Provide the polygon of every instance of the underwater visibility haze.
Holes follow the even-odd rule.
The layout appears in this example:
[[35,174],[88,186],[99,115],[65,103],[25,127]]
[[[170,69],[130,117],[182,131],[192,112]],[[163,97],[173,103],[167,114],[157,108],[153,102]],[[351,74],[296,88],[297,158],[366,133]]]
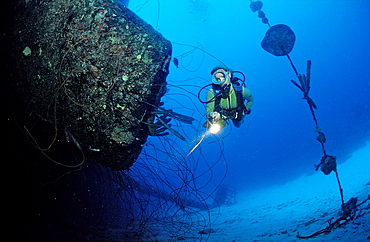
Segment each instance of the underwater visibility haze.
[[[173,42],[173,56],[181,55],[182,46],[175,43],[186,43],[194,46],[201,45],[205,50],[218,58],[230,68],[242,71],[247,77],[246,83],[255,98],[251,114],[240,129],[233,129],[231,133],[224,141],[226,156],[231,164],[228,178],[234,182],[242,181],[241,187],[250,189],[262,183],[273,184],[311,171],[312,165],[320,154],[320,146],[315,139],[315,126],[305,100],[300,100],[302,93],[289,81],[296,78],[293,70],[285,57],[276,57],[264,51],[260,44],[268,28],[257,16],[250,11],[248,1],[233,1],[229,4],[205,1],[180,1],[176,11],[171,6],[167,8],[162,0],[159,15],[151,13],[157,6],[156,1],[150,1],[151,7],[143,8],[137,13],[158,29],[167,38]],[[264,1],[263,9],[271,25],[286,24],[293,30],[296,36],[296,43],[290,55],[299,72],[305,72],[307,59],[312,61],[311,84],[311,95],[318,107],[316,111],[320,124],[327,135],[329,151],[343,161],[349,153],[367,139],[369,130],[369,105],[368,101],[369,87],[368,79],[364,76],[369,62],[369,48],[366,42],[369,38],[369,28],[366,23],[369,18],[365,13],[369,6],[368,1]],[[198,51],[192,56],[183,58],[184,69],[172,67],[168,79],[180,80],[195,76],[206,80],[193,80],[191,84],[202,86],[210,83],[209,71],[220,62],[211,57]],[[193,71],[198,68],[195,73],[187,74],[186,70]],[[166,19],[171,19],[169,24]]]
[[[350,241],[345,229],[351,232],[353,241],[370,240],[370,159],[370,81],[368,73],[370,64],[370,30],[369,1],[283,1],[160,0],[119,1],[114,0],[54,1],[54,5],[44,1],[23,0],[4,4],[2,18],[2,57],[9,62],[3,66],[3,79],[8,91],[4,93],[7,129],[5,139],[7,157],[14,157],[6,162],[6,199],[10,202],[9,231],[22,231],[5,236],[11,240],[44,241],[298,241],[305,238],[314,241],[337,238]],[[206,97],[212,81],[211,70],[216,66],[224,66],[234,71],[235,76],[244,80],[254,99],[250,114],[246,115],[240,128],[235,127],[231,121],[217,134],[211,134],[206,128]],[[12,24],[4,24],[4,19],[12,19]],[[13,204],[20,201],[23,205],[19,207]],[[8,7],[11,18],[4,12]],[[323,174],[329,165],[328,175]],[[47,14],[42,8],[52,10]]]

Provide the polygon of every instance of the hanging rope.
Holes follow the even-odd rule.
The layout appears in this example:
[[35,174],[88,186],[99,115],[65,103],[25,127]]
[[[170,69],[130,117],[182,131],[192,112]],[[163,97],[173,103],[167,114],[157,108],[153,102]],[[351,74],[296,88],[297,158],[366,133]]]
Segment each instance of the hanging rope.
[[268,25],[270,31],[267,31],[266,35],[261,44],[263,49],[276,56],[286,56],[288,59],[292,68],[298,79],[299,83],[293,80],[290,81],[302,91],[303,95],[302,99],[305,99],[309,107],[316,126],[315,132],[319,133],[315,140],[320,142],[323,152],[323,156],[319,164],[315,165],[316,171],[320,168],[325,175],[329,175],[333,170],[336,174],[336,177],[338,184],[343,208],[344,202],[343,189],[342,189],[337,169],[336,156],[332,156],[327,154],[325,147],[326,138],[320,127],[314,110],[317,109],[317,106],[309,95],[310,88],[311,68],[312,60],[307,60],[306,74],[299,74],[289,54],[293,48],[295,41],[295,36],[293,31],[286,25],[279,25],[271,26],[265,14],[262,10],[263,5],[261,1],[254,1],[250,0],[251,4],[250,5],[251,10],[258,13],[258,17],[262,19],[262,23]]

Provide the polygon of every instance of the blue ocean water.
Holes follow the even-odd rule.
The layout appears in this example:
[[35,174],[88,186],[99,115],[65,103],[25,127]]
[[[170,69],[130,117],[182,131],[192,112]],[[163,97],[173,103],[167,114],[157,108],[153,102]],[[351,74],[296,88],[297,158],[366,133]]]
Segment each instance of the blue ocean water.
[[[199,231],[211,227],[219,215],[216,210],[199,211],[185,200],[207,202],[210,206],[221,183],[235,187],[238,194],[285,183],[305,174],[315,173],[314,164],[318,164],[323,154],[320,145],[316,140],[315,125],[308,106],[301,93],[289,80],[297,78],[287,58],[273,56],[262,49],[260,43],[269,27],[249,9],[250,0],[223,1],[217,0],[125,0],[129,8],[150,24],[173,44],[173,58],[179,58],[179,69],[171,62],[168,78],[168,91],[163,98],[164,107],[195,118],[193,125],[187,125],[172,120],[173,127],[185,137],[183,141],[171,134],[164,137],[149,137],[140,159],[127,171],[114,171],[95,162],[88,157],[83,166],[75,169],[66,169],[51,162],[32,146],[20,123],[13,122],[13,128],[10,133],[10,159],[5,162],[11,168],[5,168],[9,176],[5,181],[9,191],[4,192],[10,219],[6,219],[11,232],[5,233],[14,240],[23,236],[29,240],[50,240],[131,241],[143,241],[140,236],[144,230],[154,237],[147,241],[157,241],[149,223],[151,219],[160,219],[154,228],[166,233],[165,241],[180,240],[185,232],[193,230],[195,241],[202,236]],[[336,155],[339,163],[346,161],[350,154],[370,139],[370,80],[367,73],[370,65],[370,52],[369,1],[287,1],[263,0],[263,9],[271,25],[286,24],[296,33],[296,43],[290,55],[299,73],[305,73],[307,59],[312,61],[311,84],[310,95],[319,108],[314,112],[327,139],[325,147],[329,155]],[[256,98],[251,112],[240,129],[228,125],[218,136],[204,135],[205,108],[197,96],[202,87],[211,82],[210,70],[222,62],[232,69],[242,71],[247,77],[246,84]],[[140,190],[127,179],[130,175],[151,191],[149,184],[156,188],[184,201],[174,204],[174,198],[155,196],[144,189]],[[76,159],[75,154],[62,145],[60,159]],[[308,202],[306,220],[298,221],[304,224],[323,214],[312,214]],[[354,194],[344,188],[346,201]],[[338,203],[327,204],[334,207],[333,214],[340,208]],[[224,225],[237,230],[241,223]],[[206,91],[201,91],[200,98],[205,99]],[[346,170],[339,170],[339,175],[345,174]]]
[[[164,99],[166,107],[171,107],[178,112],[192,116],[201,123],[205,121],[204,114],[204,105],[199,102],[196,96],[201,87],[211,83],[210,70],[222,62],[232,69],[242,71],[247,77],[246,85],[251,91],[255,99],[252,111],[241,128],[226,127],[221,136],[222,150],[227,166],[220,166],[213,169],[214,174],[223,174],[227,168],[227,174],[224,182],[236,187],[240,190],[251,190],[286,182],[299,176],[315,172],[314,165],[319,163],[323,153],[320,143],[316,141],[315,125],[308,106],[302,98],[302,92],[291,83],[291,79],[298,81],[287,58],[274,56],[262,50],[260,43],[269,27],[249,9],[250,1],[190,0],[172,0],[130,1],[129,7],[173,43],[173,56],[180,60],[179,69],[171,64],[168,78],[169,90]],[[370,84],[368,74],[370,63],[370,32],[368,11],[370,7],[370,1],[280,1],[264,0],[263,10],[271,25],[286,24],[293,30],[296,36],[296,43],[290,55],[299,73],[305,74],[307,59],[312,61],[310,95],[319,108],[315,111],[318,121],[327,139],[325,147],[328,154],[337,156],[339,163],[345,161],[351,152],[363,145],[370,136]],[[212,160],[220,148],[205,141],[201,145],[201,152],[205,159]],[[198,134],[189,133],[189,140],[193,139],[195,145],[203,128],[199,127]],[[206,91],[200,95],[205,100]],[[180,90],[186,86],[187,92]]]

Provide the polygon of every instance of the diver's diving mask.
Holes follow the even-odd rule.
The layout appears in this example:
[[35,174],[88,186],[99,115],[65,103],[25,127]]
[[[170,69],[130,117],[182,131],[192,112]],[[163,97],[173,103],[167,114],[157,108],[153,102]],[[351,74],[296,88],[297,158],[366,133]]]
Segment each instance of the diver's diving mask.
[[229,72],[222,70],[218,70],[220,71],[216,71],[212,76],[212,80],[213,84],[217,85],[220,87],[222,98],[226,99],[229,95],[231,85],[230,82],[230,72]]
[[218,70],[220,71],[216,71],[212,76],[212,83],[218,85],[222,86],[226,84],[229,84],[230,80],[229,72],[222,70]]

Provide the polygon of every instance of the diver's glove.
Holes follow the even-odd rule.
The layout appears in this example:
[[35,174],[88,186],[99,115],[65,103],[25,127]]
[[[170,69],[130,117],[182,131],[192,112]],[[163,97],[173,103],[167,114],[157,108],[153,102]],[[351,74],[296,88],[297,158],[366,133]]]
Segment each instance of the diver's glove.
[[244,113],[244,115],[249,115],[251,113],[251,109],[247,110],[245,110]]
[[220,119],[221,117],[220,113],[218,112],[214,112],[216,111],[212,112],[209,114],[209,115],[212,120],[216,121]]

